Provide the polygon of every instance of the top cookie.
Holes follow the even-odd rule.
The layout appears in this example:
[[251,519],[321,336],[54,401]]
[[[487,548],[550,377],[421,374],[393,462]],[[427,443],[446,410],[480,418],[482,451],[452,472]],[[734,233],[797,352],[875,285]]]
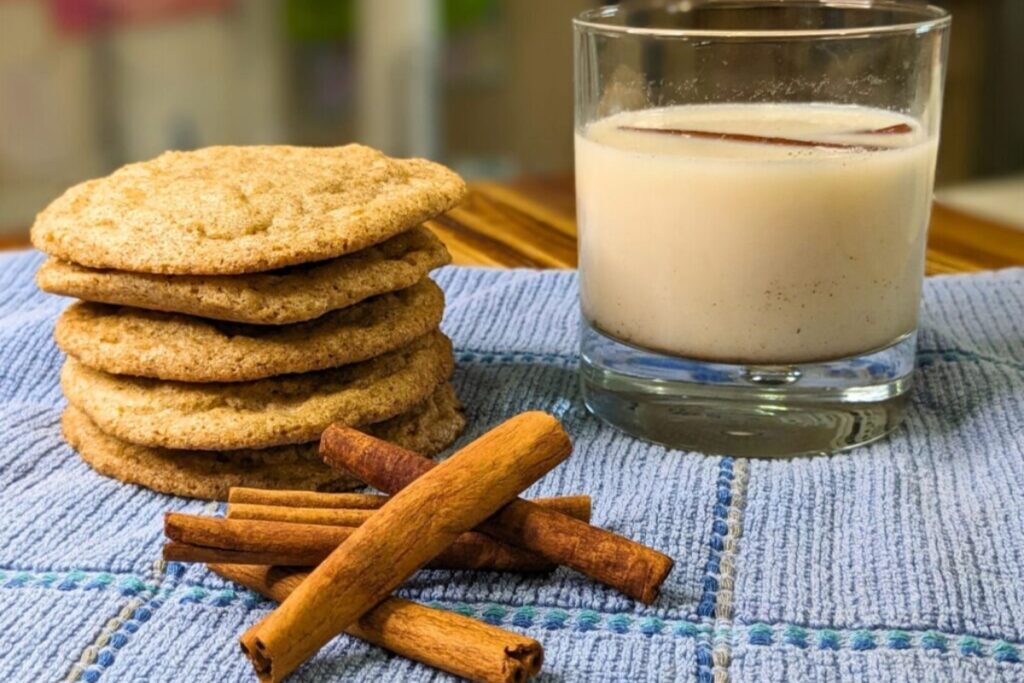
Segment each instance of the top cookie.
[[310,148],[286,146],[211,147],[189,152],[167,152],[153,160],[125,166],[109,176],[75,185],[40,213],[31,231],[34,246],[53,256],[89,267],[164,274],[242,274],[331,258],[363,249],[404,231],[454,206],[465,195],[465,184],[455,173],[440,165],[421,159],[397,160],[360,144],[331,148]]

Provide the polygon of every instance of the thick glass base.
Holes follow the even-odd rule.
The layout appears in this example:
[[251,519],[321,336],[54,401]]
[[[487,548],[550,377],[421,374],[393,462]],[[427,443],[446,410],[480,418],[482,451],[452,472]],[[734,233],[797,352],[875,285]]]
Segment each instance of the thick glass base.
[[690,360],[648,351],[609,337],[584,320],[581,332],[581,377],[584,400],[589,410],[604,421],[633,435],[674,448],[747,457],[781,457],[834,453],[876,440],[893,430],[903,418],[913,374],[916,334],[910,334],[890,346],[863,355],[824,362],[771,366],[748,366]]

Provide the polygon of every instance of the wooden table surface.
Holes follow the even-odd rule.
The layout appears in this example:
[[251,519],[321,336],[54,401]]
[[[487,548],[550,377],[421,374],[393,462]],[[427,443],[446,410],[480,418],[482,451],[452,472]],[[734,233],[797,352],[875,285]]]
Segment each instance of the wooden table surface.
[[[447,244],[457,264],[503,267],[572,268],[577,264],[576,242],[575,199],[572,175],[543,178],[531,178],[508,182],[480,181],[470,183],[470,195],[463,204],[428,224]],[[929,235],[926,268],[928,274],[972,272],[1024,264],[1024,232],[935,204]],[[0,236],[0,249],[25,247],[29,244],[24,234],[11,237]]]
[[[505,267],[572,268],[577,262],[574,188],[571,175],[549,178],[533,178],[510,182],[479,181],[470,183],[470,195],[462,205],[429,224],[447,244],[457,264]],[[926,264],[927,274],[973,272],[1024,264],[1024,232],[935,204],[929,236]]]

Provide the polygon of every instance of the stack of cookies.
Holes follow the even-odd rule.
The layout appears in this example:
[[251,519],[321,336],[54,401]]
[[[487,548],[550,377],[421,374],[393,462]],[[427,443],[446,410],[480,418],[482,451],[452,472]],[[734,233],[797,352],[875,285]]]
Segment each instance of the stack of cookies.
[[356,485],[354,481],[324,466],[316,456],[316,441],[329,423],[342,422],[417,451],[433,454],[449,445],[465,426],[460,406],[448,381],[454,366],[450,342],[438,330],[444,306],[443,293],[426,275],[450,259],[447,249],[421,223],[454,206],[466,193],[462,179],[444,167],[424,160],[395,160],[366,147],[351,145],[337,148],[225,147],[170,153],[71,188],[41,213],[32,229],[33,244],[50,256],[36,276],[42,290],[79,298],[59,318],[54,337],[68,357],[60,378],[69,405],[63,419],[64,435],[85,461],[102,474],[168,493],[223,500],[230,486],[336,491]]

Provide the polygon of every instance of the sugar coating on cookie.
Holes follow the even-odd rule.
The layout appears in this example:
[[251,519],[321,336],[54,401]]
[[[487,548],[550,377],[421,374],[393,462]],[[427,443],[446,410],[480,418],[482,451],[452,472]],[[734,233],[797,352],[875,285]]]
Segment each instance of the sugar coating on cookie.
[[382,421],[406,411],[422,401],[451,376],[454,364],[451,343],[441,332],[433,332],[400,349],[364,362],[319,372],[282,376],[248,382],[199,384],[112,375],[88,368],[70,357],[61,371],[61,384],[69,403],[86,413],[104,432],[128,442],[149,446],[195,450],[223,450],[268,447],[313,441],[333,422],[357,425]]
[[455,206],[466,194],[465,184],[457,174],[438,164],[423,159],[393,159],[376,150],[356,144],[330,148],[283,146],[217,146],[186,152],[166,152],[153,160],[126,165],[111,175],[73,186],[41,212],[32,228],[32,243],[44,253],[88,267],[163,274],[233,274],[257,272],[331,258],[363,249],[409,229]]
[[[65,438],[88,464],[103,475],[165,493],[205,499],[226,500],[229,488],[233,486],[296,490],[341,491],[361,485],[348,475],[323,464],[317,454],[317,442],[270,448],[217,452],[152,448],[131,444],[104,433],[79,409],[69,405],[61,419]],[[450,384],[443,384],[427,399],[407,412],[383,422],[361,427],[365,432],[426,455],[433,455],[452,444],[464,427],[465,422],[459,402]]]
[[353,305],[370,297],[411,286],[422,279],[431,270],[449,263],[452,258],[441,241],[427,228],[417,227],[371,247],[330,260],[279,269],[271,272],[240,275],[165,275],[90,268],[51,257],[40,268],[36,276],[37,285],[44,291],[89,301],[186,314],[235,322],[272,325],[290,324],[315,319],[331,311]]
[[409,288],[372,298],[354,306],[331,312],[313,321],[285,326],[259,326],[215,321],[197,317],[102,304],[79,302],[69,306],[57,320],[55,338],[61,350],[91,368],[109,373],[188,382],[230,382],[249,381],[279,375],[310,372],[361,362],[402,347],[440,326],[445,299],[439,287],[428,279]]

